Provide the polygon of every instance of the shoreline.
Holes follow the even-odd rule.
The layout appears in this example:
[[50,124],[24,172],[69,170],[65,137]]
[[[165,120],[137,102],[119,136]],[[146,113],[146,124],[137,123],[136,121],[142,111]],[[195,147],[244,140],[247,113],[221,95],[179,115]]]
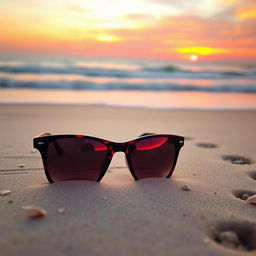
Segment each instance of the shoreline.
[[188,111],[194,112],[192,111],[213,112],[252,112],[256,111],[256,107],[254,108],[185,108],[187,107],[181,108],[183,107],[177,108],[160,107],[144,106],[140,106],[118,105],[114,104],[94,103],[64,103],[66,102],[60,103],[55,103],[49,102],[51,103],[41,102],[0,102],[0,107],[3,106],[28,106],[49,107],[94,107],[98,108],[96,107],[112,108],[129,109],[134,110],[132,109],[144,110],[175,111]]
[[180,109],[185,110],[189,109],[202,110],[237,110],[241,109],[248,110],[256,110],[256,94],[248,93],[225,93],[187,92],[179,92],[161,91],[157,92],[153,91],[107,91],[67,90],[23,89],[6,89],[0,88],[0,104],[17,104],[64,105],[85,105],[110,106],[134,108],[161,109]]

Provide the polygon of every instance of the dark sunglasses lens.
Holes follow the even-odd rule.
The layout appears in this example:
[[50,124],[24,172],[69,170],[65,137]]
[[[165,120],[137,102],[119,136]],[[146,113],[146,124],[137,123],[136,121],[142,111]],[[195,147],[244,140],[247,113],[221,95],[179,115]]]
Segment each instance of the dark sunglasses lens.
[[138,179],[142,178],[159,177],[167,177],[172,169],[175,159],[175,143],[166,137],[155,137],[153,138],[147,138],[139,141],[135,143],[135,147],[130,157],[133,170]]
[[102,171],[105,167],[107,162],[107,146],[100,142],[95,140],[84,138],[62,138],[54,141],[49,144],[47,151],[47,168],[50,176],[53,181],[76,180],[87,180],[96,181],[100,176]]

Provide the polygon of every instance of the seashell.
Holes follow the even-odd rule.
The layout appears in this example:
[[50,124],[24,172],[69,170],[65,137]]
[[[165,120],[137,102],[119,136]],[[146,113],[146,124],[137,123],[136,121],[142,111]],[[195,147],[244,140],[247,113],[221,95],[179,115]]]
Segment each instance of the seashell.
[[243,194],[241,197],[241,199],[246,201],[250,196],[247,194]]
[[105,197],[102,198],[105,200],[107,200],[109,198],[105,196]]
[[256,205],[256,194],[252,196],[251,196],[248,198],[246,200],[247,203]]
[[241,244],[241,242],[238,237],[236,233],[233,231],[223,231],[218,234],[218,239],[222,245],[224,245],[230,247],[235,247]]
[[0,190],[0,196],[4,196],[9,194],[12,192],[9,190]]
[[22,206],[21,209],[24,210],[27,216],[32,219],[45,217],[47,213],[45,210],[39,207],[33,206],[31,205],[27,205],[29,206]]
[[24,168],[26,166],[22,163],[20,163],[19,166],[20,168]]
[[182,190],[189,191],[191,191],[191,187],[188,185],[184,185],[182,188]]

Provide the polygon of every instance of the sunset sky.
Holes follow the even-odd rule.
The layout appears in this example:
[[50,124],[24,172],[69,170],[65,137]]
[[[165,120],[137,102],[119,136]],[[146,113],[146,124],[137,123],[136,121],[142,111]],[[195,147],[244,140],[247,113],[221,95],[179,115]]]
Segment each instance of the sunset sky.
[[1,2],[0,17],[0,55],[31,55],[64,56],[115,57],[148,58],[158,58],[174,60],[200,60],[204,61],[219,60],[256,61],[256,0],[250,0],[128,0],[113,0],[109,1],[99,0],[51,0],[10,0]]

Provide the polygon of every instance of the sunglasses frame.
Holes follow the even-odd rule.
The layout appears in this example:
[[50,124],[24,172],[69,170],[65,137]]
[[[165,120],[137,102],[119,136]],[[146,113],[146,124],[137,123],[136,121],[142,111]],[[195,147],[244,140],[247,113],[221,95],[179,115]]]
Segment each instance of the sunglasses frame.
[[70,134],[56,135],[52,135],[49,133],[43,133],[33,138],[33,145],[35,149],[39,150],[41,155],[46,176],[50,184],[55,182],[52,179],[48,170],[47,163],[47,150],[50,143],[56,141],[57,139],[68,138],[91,139],[103,143],[107,148],[107,160],[105,165],[102,169],[99,178],[95,181],[99,182],[103,177],[107,171],[112,159],[113,155],[117,152],[124,152],[126,157],[127,162],[130,172],[135,180],[140,179],[136,176],[134,168],[132,167],[131,158],[130,156],[135,148],[135,143],[139,141],[147,139],[147,138],[166,137],[170,140],[175,143],[175,156],[173,164],[169,173],[165,178],[170,178],[175,168],[180,150],[184,144],[184,137],[175,135],[165,134],[158,134],[146,133],[135,139],[125,142],[114,142],[99,138],[85,135],[76,135]]

